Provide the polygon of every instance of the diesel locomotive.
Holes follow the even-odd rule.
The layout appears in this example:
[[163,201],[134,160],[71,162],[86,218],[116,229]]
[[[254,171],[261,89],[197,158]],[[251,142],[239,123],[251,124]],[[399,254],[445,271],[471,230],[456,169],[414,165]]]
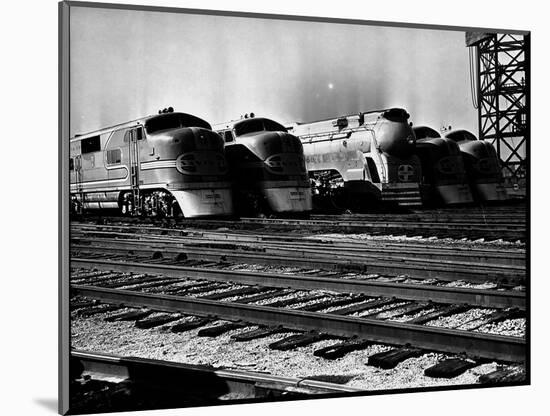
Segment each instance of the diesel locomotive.
[[191,217],[232,214],[232,197],[222,137],[212,131],[209,123],[193,115],[177,112],[170,108],[153,115],[74,137],[70,141],[70,188],[72,211],[115,209],[126,215],[170,216]]
[[470,131],[460,129],[449,132],[445,137],[457,143],[460,149],[463,158],[471,189],[476,199],[481,202],[502,201],[507,199],[507,194],[503,184],[503,177],[499,159],[495,149],[492,144],[486,141],[477,139]]
[[422,185],[423,201],[428,205],[444,204],[442,205],[472,203],[473,199],[460,149],[457,143],[450,139],[441,137],[437,131],[427,126],[414,126],[413,130],[416,137],[416,153],[420,158],[422,169]]
[[254,117],[254,113],[236,121],[215,125],[214,129],[223,137],[225,144],[225,151],[234,188],[235,210],[242,215],[299,214],[308,214],[312,208],[312,198],[305,163],[302,144],[298,138],[288,133],[284,126],[268,118]]
[[299,137],[303,144],[307,168],[312,184],[314,194],[322,200],[331,199],[337,205],[355,208],[361,208],[380,201],[405,206],[418,206],[422,204],[420,192],[421,166],[419,158],[415,153],[415,138],[414,133],[408,121],[409,115],[404,109],[393,108],[385,110],[367,112],[307,123],[293,123],[288,125],[289,132]]

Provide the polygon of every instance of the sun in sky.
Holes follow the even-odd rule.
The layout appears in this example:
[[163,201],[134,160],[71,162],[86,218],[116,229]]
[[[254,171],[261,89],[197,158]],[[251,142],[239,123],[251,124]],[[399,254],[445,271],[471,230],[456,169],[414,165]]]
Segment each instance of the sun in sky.
[[333,89],[334,86],[333,83],[329,83],[328,86],[329,89]]

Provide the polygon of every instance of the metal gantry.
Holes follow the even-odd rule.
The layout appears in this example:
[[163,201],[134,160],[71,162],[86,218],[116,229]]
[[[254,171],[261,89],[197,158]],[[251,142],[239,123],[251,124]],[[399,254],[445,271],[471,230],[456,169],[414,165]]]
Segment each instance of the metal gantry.
[[475,48],[477,57],[475,70],[476,84],[474,102],[478,108],[479,136],[480,140],[488,140],[494,145],[500,158],[506,183],[523,186],[525,182],[530,130],[529,95],[530,77],[530,35],[511,34],[467,33],[466,38],[467,46]]

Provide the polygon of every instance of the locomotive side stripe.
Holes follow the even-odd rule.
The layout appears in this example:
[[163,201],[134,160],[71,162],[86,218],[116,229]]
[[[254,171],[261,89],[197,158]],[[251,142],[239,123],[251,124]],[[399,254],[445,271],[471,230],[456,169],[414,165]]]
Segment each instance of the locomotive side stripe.
[[[219,182],[194,182],[178,183],[175,188],[168,187],[166,183],[155,183],[139,186],[140,189],[164,189],[170,192],[173,191],[188,191],[216,189],[227,189],[231,188],[231,183],[226,181]],[[122,191],[131,190],[130,185],[116,186],[112,186],[100,188],[94,187],[87,187],[83,186],[81,190],[77,189],[75,184],[71,184],[71,193],[77,193],[81,191],[85,193],[106,192]]]
[[124,166],[123,167],[126,171],[126,175],[124,178],[108,179],[99,180],[93,181],[76,181],[71,183],[70,186],[72,190],[73,187],[82,186],[95,185],[111,183],[122,182],[126,181],[129,177],[129,173],[127,168],[128,167]]
[[161,168],[175,168],[176,166],[176,161],[175,159],[173,160],[164,160],[145,162],[141,162],[141,167],[140,165],[141,170],[147,170]]

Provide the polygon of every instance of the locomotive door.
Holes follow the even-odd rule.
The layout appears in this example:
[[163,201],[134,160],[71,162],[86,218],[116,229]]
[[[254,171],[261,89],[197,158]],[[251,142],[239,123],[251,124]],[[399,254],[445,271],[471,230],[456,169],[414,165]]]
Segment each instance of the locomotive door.
[[131,186],[133,201],[134,213],[139,215],[142,210],[142,204],[139,185],[139,146],[139,140],[141,140],[143,133],[141,127],[130,130],[126,133],[128,135],[129,151],[130,184]]
[[73,165],[75,178],[76,193],[78,196],[75,209],[77,213],[81,213],[84,205],[84,200],[85,196],[83,191],[82,180],[83,182],[82,173],[82,166],[81,155],[75,155]]

